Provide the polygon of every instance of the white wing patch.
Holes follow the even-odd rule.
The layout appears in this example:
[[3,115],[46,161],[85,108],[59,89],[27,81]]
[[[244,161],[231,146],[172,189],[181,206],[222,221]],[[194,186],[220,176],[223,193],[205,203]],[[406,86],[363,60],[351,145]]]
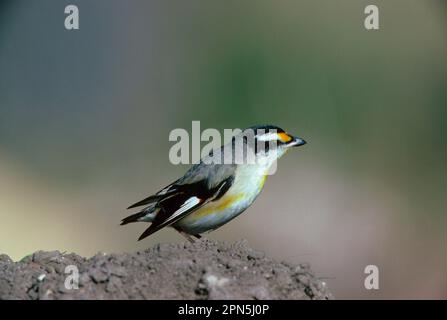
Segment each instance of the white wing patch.
[[163,195],[167,193],[167,192],[171,190],[172,186],[172,184],[168,186],[163,189],[156,194],[159,195]]
[[169,222],[173,220],[180,215],[185,212],[189,210],[199,204],[201,201],[202,200],[197,197],[192,197],[188,199],[180,206],[180,208],[173,213],[167,220],[162,223],[165,224],[169,224]]

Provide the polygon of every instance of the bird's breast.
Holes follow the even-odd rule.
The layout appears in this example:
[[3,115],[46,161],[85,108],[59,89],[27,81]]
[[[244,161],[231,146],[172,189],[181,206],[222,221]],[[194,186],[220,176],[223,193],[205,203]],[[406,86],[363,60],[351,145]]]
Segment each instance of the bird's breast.
[[229,189],[222,197],[215,201],[211,201],[206,204],[197,210],[178,222],[178,226],[190,233],[202,233],[219,227],[232,219],[241,213],[252,204],[262,189],[266,179],[266,175],[261,172],[256,171],[256,168],[243,167],[237,168],[237,170],[233,184]]

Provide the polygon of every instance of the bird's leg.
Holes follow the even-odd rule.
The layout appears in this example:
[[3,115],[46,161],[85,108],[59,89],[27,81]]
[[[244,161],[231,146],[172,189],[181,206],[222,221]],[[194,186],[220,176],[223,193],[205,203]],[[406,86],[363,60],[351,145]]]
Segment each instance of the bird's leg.
[[[189,241],[189,242],[194,243],[196,240],[188,234],[179,228],[175,228],[176,232],[177,231]],[[195,236],[197,237],[198,236],[194,235]],[[196,238],[198,239],[200,238]]]

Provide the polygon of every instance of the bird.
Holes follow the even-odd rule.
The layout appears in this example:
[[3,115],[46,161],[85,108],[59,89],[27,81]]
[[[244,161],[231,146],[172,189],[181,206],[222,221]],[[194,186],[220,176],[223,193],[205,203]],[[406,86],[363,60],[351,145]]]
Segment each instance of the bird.
[[[183,176],[156,193],[128,207],[127,209],[143,207],[143,209],[121,220],[121,225],[136,222],[143,222],[152,223],[137,240],[141,240],[166,227],[172,227],[191,242],[201,238],[202,234],[215,230],[235,218],[251,206],[262,190],[269,172],[278,159],[293,147],[301,146],[307,144],[305,140],[286,132],[278,126],[270,125],[257,125],[249,127],[232,137],[231,141],[201,158],[199,163],[192,166]],[[249,159],[249,153],[253,156],[251,163]]]

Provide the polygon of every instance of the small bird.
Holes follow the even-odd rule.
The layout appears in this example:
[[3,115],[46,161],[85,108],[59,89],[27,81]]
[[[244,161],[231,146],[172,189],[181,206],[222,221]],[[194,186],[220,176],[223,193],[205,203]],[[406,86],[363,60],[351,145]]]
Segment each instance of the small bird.
[[[277,159],[292,147],[304,145],[306,142],[302,139],[289,134],[279,127],[271,125],[260,125],[250,127],[233,137],[231,142],[212,151],[187,171],[185,175],[158,192],[128,207],[128,209],[145,206],[142,210],[123,219],[121,225],[133,222],[151,222],[151,224],[137,240],[142,240],[157,231],[168,226],[172,227],[185,237],[188,241],[194,242],[194,237],[200,240],[201,234],[219,228],[246,210],[254,201],[261,192],[270,169]],[[251,163],[246,159],[249,150],[254,154],[255,161]],[[230,161],[223,161],[230,150],[231,156]],[[236,160],[238,156],[244,161]]]

